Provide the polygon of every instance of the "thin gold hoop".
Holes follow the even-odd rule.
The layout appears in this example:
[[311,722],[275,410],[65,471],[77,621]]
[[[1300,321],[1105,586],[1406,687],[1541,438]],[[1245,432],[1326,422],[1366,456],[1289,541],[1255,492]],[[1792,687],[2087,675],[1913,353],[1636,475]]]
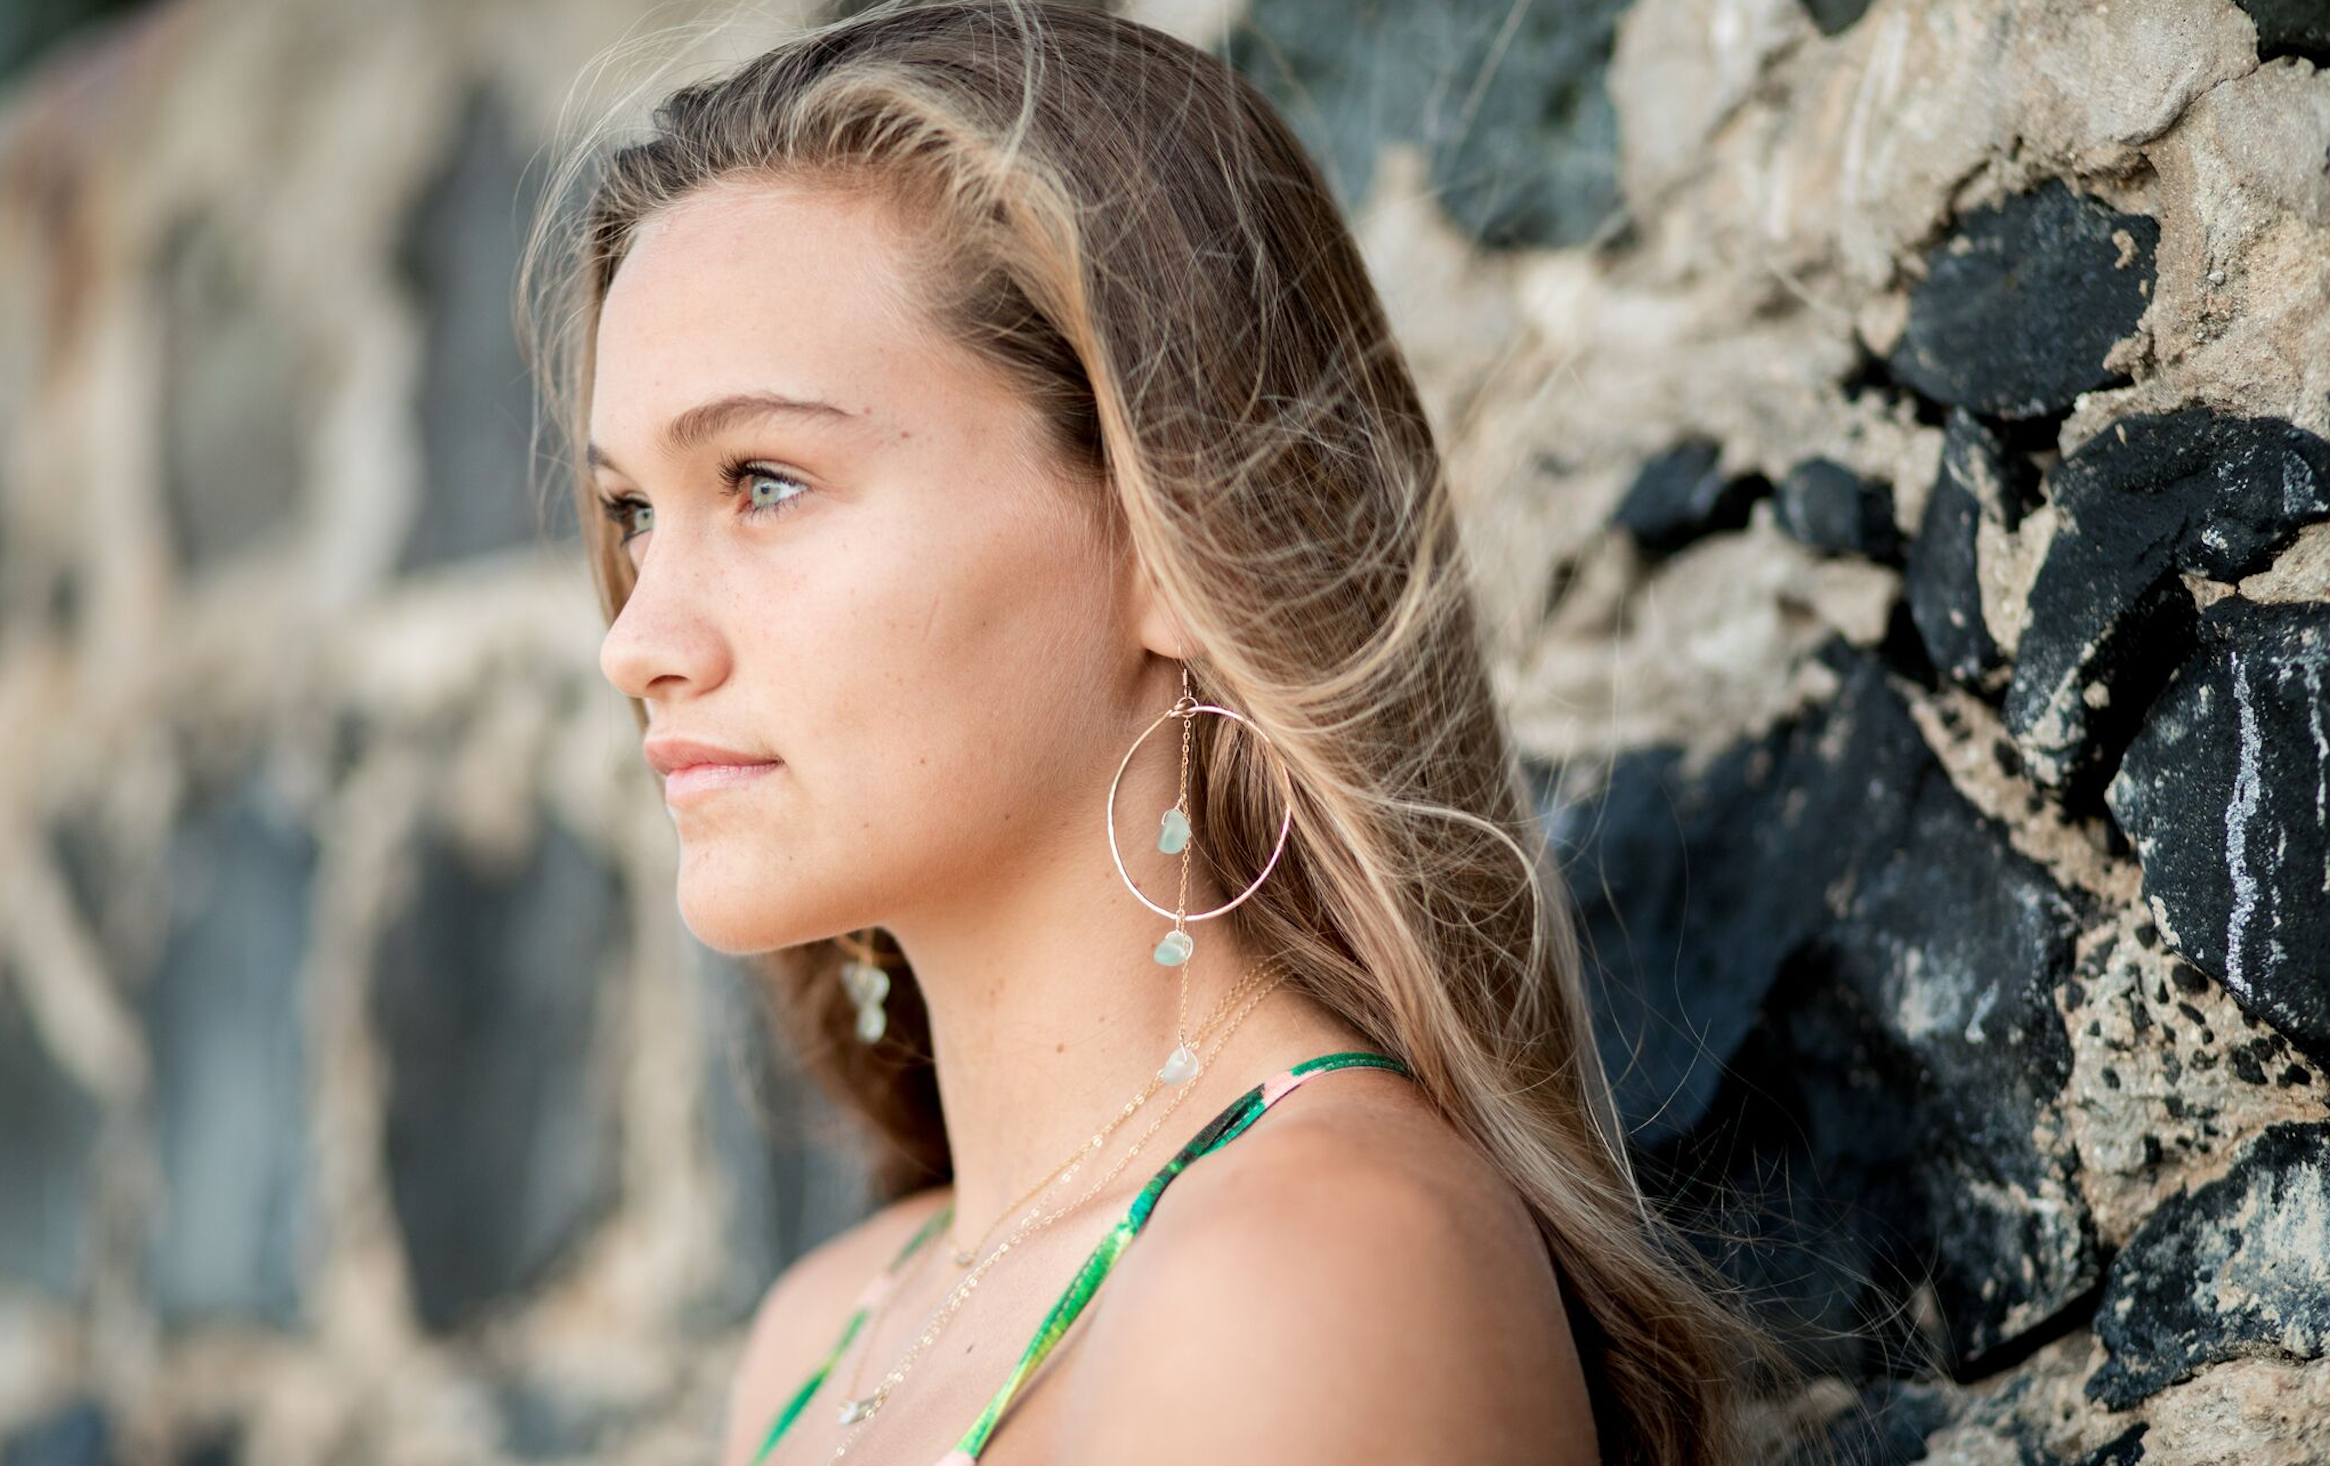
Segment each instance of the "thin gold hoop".
[[1180,915],[1151,901],[1130,878],[1122,858],[1114,830],[1114,804],[1122,777],[1134,753],[1157,728],[1170,718],[1187,718],[1201,712],[1222,715],[1245,725],[1270,752],[1273,763],[1277,763],[1276,750],[1265,733],[1242,714],[1227,708],[1198,702],[1185,694],[1148,726],[1127,751],[1112,782],[1105,812],[1109,847],[1120,879],[1147,908],[1162,916],[1192,923],[1224,914],[1252,895],[1267,877],[1285,847],[1291,824],[1291,786],[1284,791],[1287,805],[1273,852],[1252,884],[1234,898],[1214,910],[1198,914]]

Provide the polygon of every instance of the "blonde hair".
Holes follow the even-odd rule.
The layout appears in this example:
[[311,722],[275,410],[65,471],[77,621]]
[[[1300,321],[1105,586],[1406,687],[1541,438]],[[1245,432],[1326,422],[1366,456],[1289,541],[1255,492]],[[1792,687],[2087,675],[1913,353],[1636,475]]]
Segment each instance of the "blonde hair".
[[[1293,982],[1407,1065],[1425,1094],[1527,1199],[1563,1279],[1607,1461],[1715,1466],[1747,1458],[1754,1372],[1788,1372],[1721,1279],[1642,1193],[1591,1033],[1574,922],[1493,686],[1451,498],[1420,398],[1350,232],[1315,166],[1271,104],[1231,67],[1170,35],[1096,10],[1004,0],[880,6],[810,29],[725,74],[670,93],[645,139],[605,151],[572,242],[528,338],[577,445],[583,441],[598,307],[642,220],[707,185],[787,181],[877,194],[914,225],[914,275],[933,319],[1034,403],[1060,460],[1098,486],[1090,506],[1115,548],[1128,541],[1196,648],[1189,660],[1201,695],[1240,710],[1269,733],[1293,783],[1293,835],[1271,878],[1226,917],[1250,949],[1287,954]],[[855,1009],[835,974],[847,947],[828,940],[766,958],[767,988],[805,1063],[884,1143],[876,1184],[890,1196],[950,1174],[921,998],[893,945],[889,1035],[871,1048],[850,1039]],[[1201,718],[1195,762],[1210,858],[1227,891],[1243,890],[1270,854],[1282,813],[1278,783],[1250,743]],[[576,474],[575,493],[607,616],[624,604],[632,571]],[[549,244],[538,225],[520,283],[523,312]]]

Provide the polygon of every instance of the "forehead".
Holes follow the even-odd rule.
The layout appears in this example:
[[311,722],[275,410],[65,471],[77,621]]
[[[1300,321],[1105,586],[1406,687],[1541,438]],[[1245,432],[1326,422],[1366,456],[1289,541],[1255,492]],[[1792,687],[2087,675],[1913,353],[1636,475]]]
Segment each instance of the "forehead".
[[916,378],[940,369],[912,302],[900,249],[886,205],[872,197],[766,183],[722,186],[690,195],[643,221],[602,303],[594,347],[591,437],[616,452],[643,447],[660,424],[698,402],[737,391],[774,391],[805,398],[824,397],[879,421],[884,404],[925,385]]

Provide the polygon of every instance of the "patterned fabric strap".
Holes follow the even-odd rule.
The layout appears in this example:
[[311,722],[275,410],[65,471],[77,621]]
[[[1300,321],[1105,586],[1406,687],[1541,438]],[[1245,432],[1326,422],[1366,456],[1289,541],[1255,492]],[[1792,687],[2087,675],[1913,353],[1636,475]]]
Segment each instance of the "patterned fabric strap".
[[968,1466],[985,1446],[1019,1388],[1050,1353],[1093,1296],[1133,1237],[1146,1225],[1160,1195],[1189,1164],[1232,1140],[1288,1092],[1320,1073],[1351,1067],[1385,1068],[1406,1075],[1408,1067],[1391,1056],[1362,1051],[1344,1051],[1315,1057],[1274,1075],[1250,1089],[1199,1132],[1146,1184],[1122,1217],[1094,1248],[1070,1285],[1054,1305],[1013,1370],[968,1431],[935,1466]]
[[[1350,1067],[1381,1068],[1408,1075],[1408,1067],[1394,1057],[1366,1051],[1343,1051],[1315,1057],[1275,1074],[1248,1090],[1191,1139],[1149,1181],[1117,1223],[1100,1240],[1044,1320],[1014,1368],[971,1427],[936,1466],[968,1466],[984,1448],[1021,1385],[1046,1358],[1090,1300],[1129,1242],[1146,1224],[1159,1196],[1190,1163],[1231,1141],[1280,1098],[1317,1074]],[[856,1336],[904,1263],[948,1222],[954,1211],[952,1200],[934,1212],[894,1256],[886,1269],[868,1282],[838,1340],[780,1413],[753,1459],[756,1466],[773,1449]]]
[[946,1224],[953,1211],[952,1201],[936,1210],[893,1256],[884,1271],[871,1278],[863,1288],[839,1338],[779,1414],[754,1457],[755,1464],[765,1458],[818,1389],[838,1359],[853,1340],[906,1260]]

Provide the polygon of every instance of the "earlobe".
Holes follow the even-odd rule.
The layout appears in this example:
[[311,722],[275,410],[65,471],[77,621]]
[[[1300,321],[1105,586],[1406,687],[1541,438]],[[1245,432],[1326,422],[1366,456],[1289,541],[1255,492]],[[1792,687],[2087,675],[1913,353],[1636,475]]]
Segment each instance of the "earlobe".
[[1193,642],[1143,566],[1136,561],[1131,564],[1132,594],[1134,600],[1135,624],[1142,647],[1168,660],[1180,662],[1188,660]]

